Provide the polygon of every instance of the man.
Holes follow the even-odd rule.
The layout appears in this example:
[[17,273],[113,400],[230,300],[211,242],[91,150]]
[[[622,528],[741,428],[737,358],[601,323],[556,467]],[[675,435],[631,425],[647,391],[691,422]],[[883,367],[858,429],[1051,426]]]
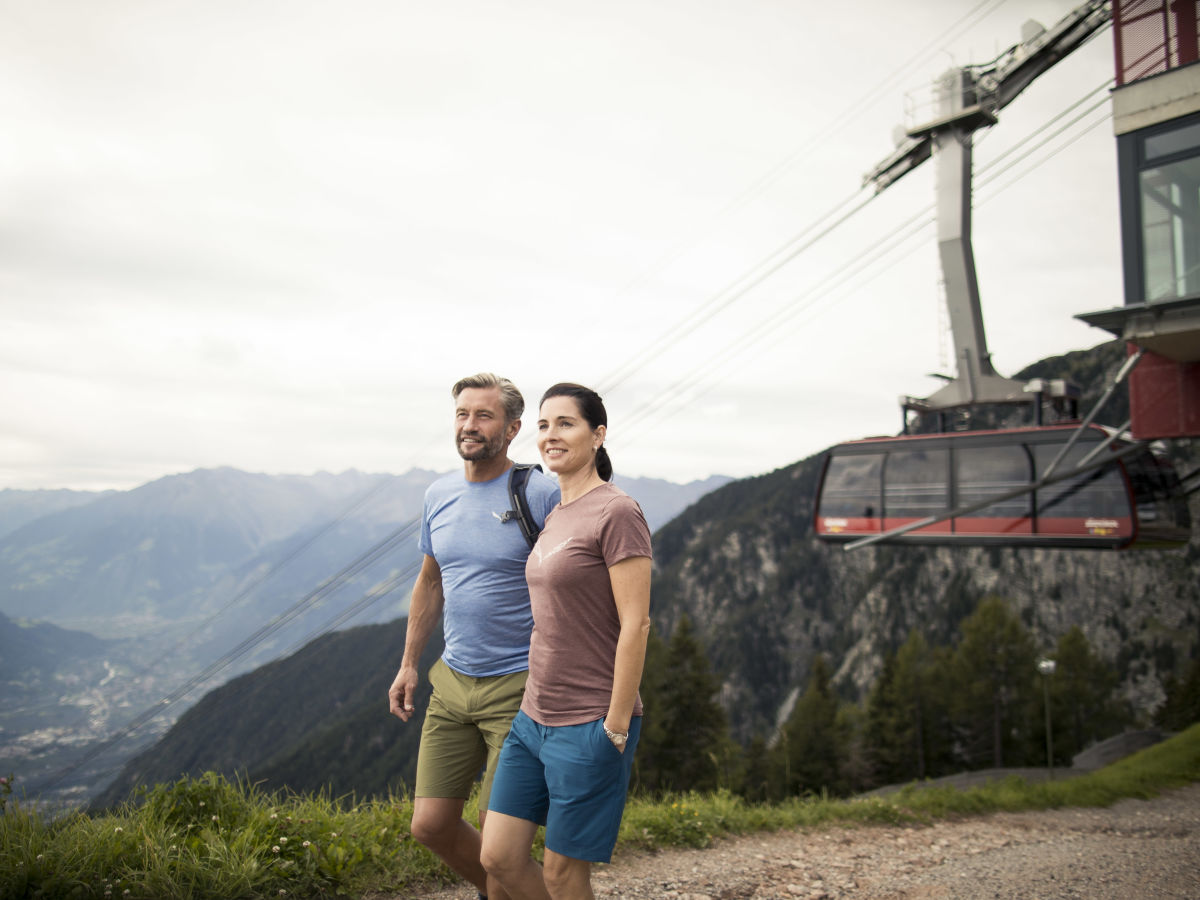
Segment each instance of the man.
[[[515,516],[510,516],[508,447],[519,431],[525,401],[511,381],[483,372],[454,384],[456,446],[465,470],[438,478],[426,491],[419,546],[425,557],[412,592],[403,659],[389,692],[390,712],[407,722],[414,713],[418,661],[440,616],[444,617],[445,651],[429,672],[432,694],[423,727],[417,765],[412,834],[484,896],[504,897],[497,883],[490,884],[480,861],[480,832],[462,818],[464,803],[481,768],[485,769],[479,802],[479,825],[483,826],[496,761],[510,725],[521,704],[528,667],[529,641],[533,623],[524,572],[530,547]],[[538,528],[559,500],[559,489],[551,478],[534,469],[525,487],[529,507]]]

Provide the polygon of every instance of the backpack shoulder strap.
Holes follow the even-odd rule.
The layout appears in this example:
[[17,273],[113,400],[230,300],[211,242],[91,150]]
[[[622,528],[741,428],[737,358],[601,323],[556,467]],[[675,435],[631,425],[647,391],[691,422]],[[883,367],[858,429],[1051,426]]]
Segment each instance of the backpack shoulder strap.
[[516,519],[530,547],[535,544],[540,531],[531,513],[526,494],[527,482],[532,468],[542,472],[541,464],[513,464],[508,481],[508,492],[511,509],[510,516]]

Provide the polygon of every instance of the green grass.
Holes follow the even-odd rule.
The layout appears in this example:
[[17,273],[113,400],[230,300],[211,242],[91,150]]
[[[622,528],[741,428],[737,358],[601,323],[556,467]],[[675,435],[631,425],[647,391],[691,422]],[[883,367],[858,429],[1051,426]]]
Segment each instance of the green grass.
[[[148,898],[171,900],[346,896],[404,892],[416,886],[450,881],[454,877],[408,834],[412,803],[406,796],[356,803],[344,798],[269,795],[252,786],[211,774],[150,790],[140,802],[97,816],[79,813],[51,820],[9,795],[0,815],[0,900],[22,898],[118,900]],[[1122,798],[1149,798],[1162,791],[1200,781],[1200,723],[1172,738],[1089,775],[1034,784],[1015,777],[968,790],[913,784],[891,795],[845,800],[809,796],[771,805],[749,804],[726,792],[678,795],[660,799],[630,798],[617,847],[652,850],[674,847],[705,847],[718,837],[782,829],[913,823],[1002,811],[1109,805]]]

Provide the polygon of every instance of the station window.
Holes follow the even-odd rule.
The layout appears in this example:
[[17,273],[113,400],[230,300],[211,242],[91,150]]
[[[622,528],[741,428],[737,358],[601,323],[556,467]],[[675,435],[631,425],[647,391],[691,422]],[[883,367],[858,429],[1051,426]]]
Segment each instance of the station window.
[[1127,302],[1148,303],[1179,298],[1200,296],[1200,115],[1193,115],[1124,136],[1123,181],[1130,186],[1136,185],[1136,223],[1126,220],[1127,233],[1137,234],[1140,259],[1134,261],[1141,277],[1136,287],[1139,296],[1127,297]]

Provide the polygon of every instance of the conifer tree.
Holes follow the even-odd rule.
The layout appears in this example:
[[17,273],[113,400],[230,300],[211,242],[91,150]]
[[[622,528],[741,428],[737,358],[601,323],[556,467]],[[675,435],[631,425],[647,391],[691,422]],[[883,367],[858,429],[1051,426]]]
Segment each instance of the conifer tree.
[[1200,659],[1191,660],[1184,678],[1178,679],[1173,675],[1169,677],[1165,685],[1166,699],[1155,715],[1155,721],[1160,727],[1173,731],[1182,731],[1200,720]]
[[659,779],[661,746],[665,732],[664,716],[669,704],[666,694],[666,647],[656,628],[652,627],[648,636],[646,652],[639,692],[644,709],[641,731],[634,761],[631,783],[635,791],[654,792],[660,790]]
[[956,649],[954,663],[959,689],[955,699],[970,762],[989,757],[993,767],[1018,764],[1035,743],[1029,719],[1036,706],[1034,684],[1036,677],[1034,644],[1026,628],[1001,598],[992,596],[982,600],[974,613],[962,623],[963,638]]
[[1051,703],[1053,745],[1056,759],[1065,762],[1094,742],[1118,732],[1129,720],[1129,716],[1112,697],[1118,680],[1116,672],[1095,654],[1081,629],[1076,625],[1059,638],[1054,654],[1056,669],[1048,684]]
[[761,803],[781,799],[782,791],[774,772],[766,741],[761,735],[755,735],[744,752],[742,770],[738,785],[738,794],[750,802]]
[[652,791],[712,790],[720,786],[731,754],[731,747],[726,716],[717,699],[720,685],[688,619],[685,615],[677,624],[665,651],[655,651],[662,660],[662,669],[642,678],[647,691],[643,696],[647,717],[654,720],[653,727],[644,722],[643,743],[639,745],[639,786]]
[[893,784],[912,778],[911,752],[907,752],[909,721],[897,688],[896,677],[897,657],[890,653],[884,656],[882,671],[872,687],[867,700],[865,742],[875,785]]
[[945,647],[931,648],[921,633],[913,631],[897,653],[895,694],[905,713],[905,726],[899,733],[900,744],[907,752],[907,778],[923,779],[946,773],[953,769],[953,724],[951,719],[950,700],[955,692],[951,651]]
[[823,655],[818,654],[814,660],[807,687],[785,724],[779,747],[783,757],[785,773],[785,788],[788,794],[820,793],[823,789],[836,794],[845,790],[838,762],[844,750],[844,740],[837,726],[838,702],[832,691],[828,663]]

